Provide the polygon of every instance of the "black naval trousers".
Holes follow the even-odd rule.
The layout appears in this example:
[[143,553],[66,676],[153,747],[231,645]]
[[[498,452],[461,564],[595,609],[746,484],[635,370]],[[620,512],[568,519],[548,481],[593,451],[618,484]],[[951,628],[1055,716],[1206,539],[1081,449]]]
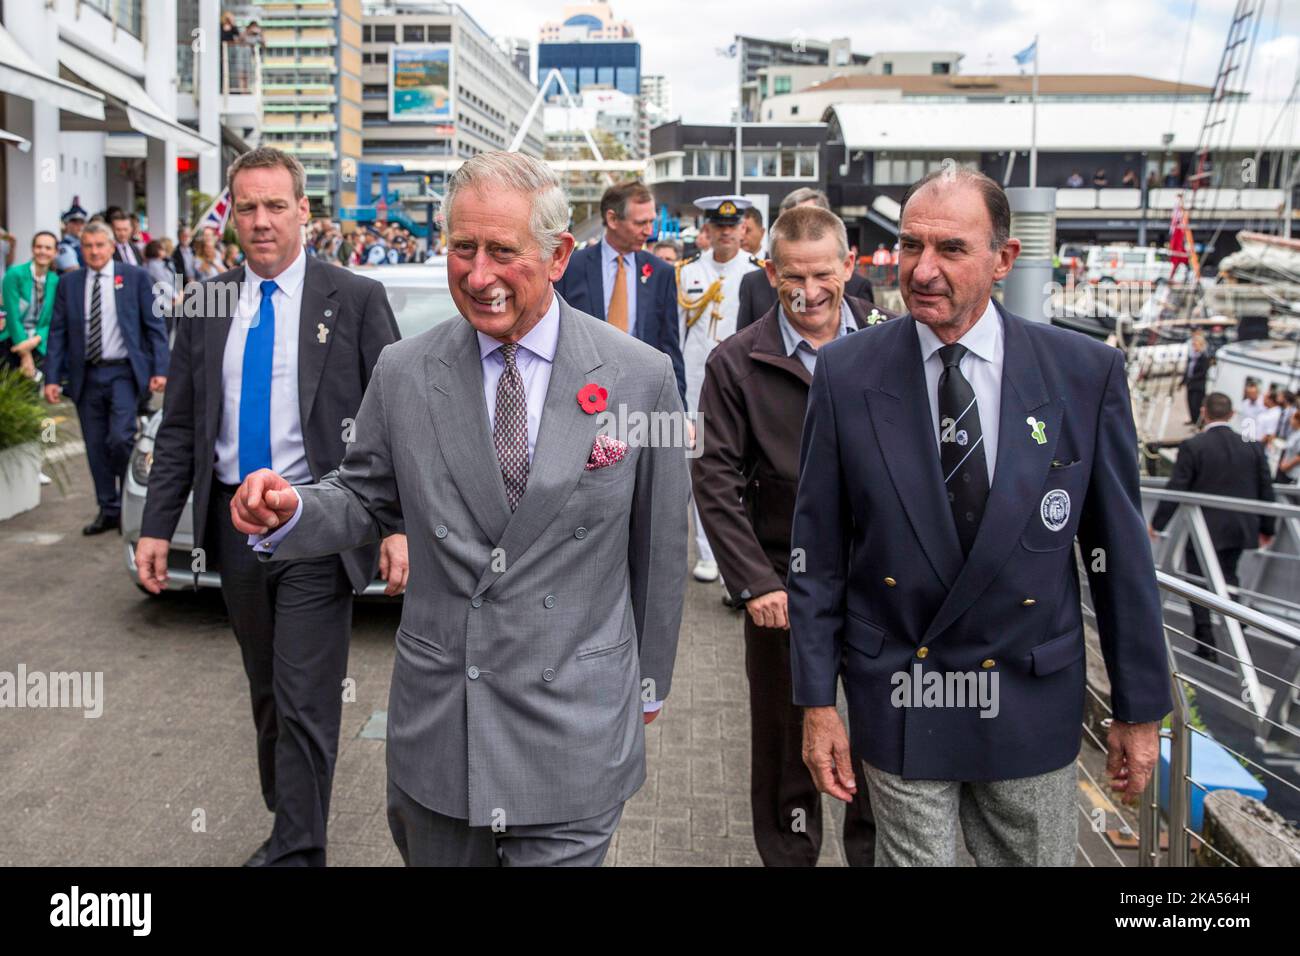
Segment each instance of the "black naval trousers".
[[[746,670],[749,684],[751,719],[751,802],[754,836],[760,857],[766,866],[815,866],[822,844],[822,799],[802,758],[802,708],[793,704],[790,664],[790,634],[789,630],[760,628],[746,615],[744,632]],[[845,859],[850,866],[873,866],[875,831],[865,780],[857,772],[858,790],[854,800],[846,807],[842,836]]]
[[264,803],[275,816],[266,857],[267,866],[324,866],[326,862],[326,828],[341,718],[342,684],[346,673],[352,616],[353,591],[339,556],[280,562],[262,562],[232,524],[229,510],[234,488],[214,482],[207,538],[217,546],[215,557],[222,576],[222,594],[240,648],[248,681],[257,741],[258,766]]

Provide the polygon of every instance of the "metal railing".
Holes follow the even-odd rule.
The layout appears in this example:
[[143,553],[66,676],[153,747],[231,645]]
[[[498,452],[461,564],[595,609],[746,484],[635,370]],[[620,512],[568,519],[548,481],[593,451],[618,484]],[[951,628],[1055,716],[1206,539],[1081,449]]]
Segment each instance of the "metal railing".
[[[1137,833],[1137,866],[1187,866],[1193,863],[1193,850],[1221,865],[1240,866],[1229,848],[1216,846],[1206,833],[1192,828],[1192,787],[1208,795],[1209,789],[1197,780],[1192,761],[1192,741],[1195,734],[1214,740],[1198,722],[1187,692],[1202,693],[1234,711],[1255,730],[1255,743],[1261,754],[1300,748],[1300,731],[1288,719],[1300,693],[1300,622],[1244,602],[1300,612],[1300,607],[1286,597],[1226,583],[1204,519],[1203,508],[1271,515],[1278,521],[1278,532],[1255,577],[1262,580],[1267,561],[1289,562],[1293,570],[1300,555],[1300,507],[1285,502],[1300,496],[1300,487],[1276,485],[1277,503],[1167,490],[1162,479],[1144,479],[1142,492],[1145,502],[1178,501],[1179,507],[1157,553],[1157,581],[1164,597],[1197,605],[1222,616],[1232,644],[1230,651],[1208,645],[1168,622],[1167,615],[1163,625],[1174,707],[1161,739],[1169,741],[1167,810],[1161,810],[1159,765],[1136,807],[1124,813],[1080,759],[1077,765],[1121,824],[1121,833]],[[1193,655],[1175,644],[1175,638],[1230,657],[1243,692],[1230,694],[1212,683],[1214,676],[1232,672],[1197,657],[1197,670],[1210,675],[1190,672],[1181,662]],[[1300,797],[1300,787],[1248,754],[1214,741],[1258,779]],[[1280,674],[1266,670],[1253,660],[1244,627],[1253,639],[1289,649]],[[1300,859],[1300,840],[1265,827],[1261,821],[1225,804],[1220,805]],[[1195,577],[1177,568],[1189,541],[1205,573]],[[1102,712],[1110,715],[1109,703],[1090,685],[1087,690]],[[1083,731],[1103,754],[1107,746],[1085,721]],[[1109,842],[1103,843],[1118,865],[1128,864]],[[1078,849],[1088,866],[1096,865],[1080,843]],[[1263,688],[1260,677],[1275,683]]]

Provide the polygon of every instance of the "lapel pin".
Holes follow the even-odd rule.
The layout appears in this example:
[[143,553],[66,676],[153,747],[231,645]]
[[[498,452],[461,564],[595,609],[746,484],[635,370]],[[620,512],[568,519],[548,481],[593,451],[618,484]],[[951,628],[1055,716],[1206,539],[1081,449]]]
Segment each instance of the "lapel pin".
[[332,316],[332,310],[328,309],[323,312],[324,317],[328,318]]
[[320,344],[325,344],[330,330],[322,323],[318,323],[318,332],[317,339]]
[[1031,436],[1039,445],[1043,445],[1047,443],[1047,438],[1045,433],[1046,423],[1038,420],[1035,417],[1031,416],[1026,419],[1027,424],[1031,426]]

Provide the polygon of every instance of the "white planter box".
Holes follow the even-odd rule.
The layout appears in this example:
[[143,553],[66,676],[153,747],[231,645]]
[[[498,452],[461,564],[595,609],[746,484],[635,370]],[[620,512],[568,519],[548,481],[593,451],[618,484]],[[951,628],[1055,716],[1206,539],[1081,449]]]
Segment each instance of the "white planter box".
[[40,501],[40,476],[42,457],[39,443],[33,442],[0,451],[0,521],[39,506]]

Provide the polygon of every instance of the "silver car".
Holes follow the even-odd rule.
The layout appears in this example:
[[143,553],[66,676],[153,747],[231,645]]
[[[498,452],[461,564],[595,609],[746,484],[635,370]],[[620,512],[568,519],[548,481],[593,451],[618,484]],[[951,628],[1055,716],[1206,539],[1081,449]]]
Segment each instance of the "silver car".
[[[445,260],[435,258],[424,264],[352,267],[352,271],[374,278],[384,286],[402,337],[406,338],[422,333],[436,324],[459,316],[448,289]],[[139,536],[156,434],[163,414],[159,411],[152,415],[138,436],[124,483],[121,522],[126,569],[139,588],[135,551]],[[167,590],[189,590],[221,587],[220,573],[214,570],[194,571],[192,552],[194,547],[191,494],[172,537]],[[382,596],[385,584],[377,578],[366,589],[365,596]]]

